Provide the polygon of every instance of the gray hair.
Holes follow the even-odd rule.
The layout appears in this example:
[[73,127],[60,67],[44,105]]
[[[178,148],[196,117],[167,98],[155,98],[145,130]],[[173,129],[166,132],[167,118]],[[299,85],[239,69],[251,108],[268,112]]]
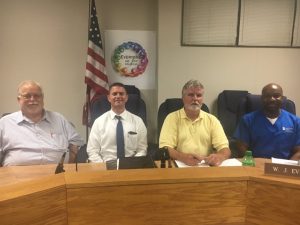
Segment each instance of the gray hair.
[[30,85],[31,86],[35,86],[39,87],[40,91],[41,89],[41,94],[44,95],[42,85],[41,87],[40,83],[37,82],[32,80],[24,80],[26,81],[22,81],[18,86],[17,90],[17,94],[19,95],[21,94],[20,91],[22,87]]
[[199,80],[194,80],[192,79],[187,82],[185,84],[182,89],[182,98],[184,95],[186,90],[192,87],[201,87],[199,88],[204,89],[204,87],[201,82],[197,81]]

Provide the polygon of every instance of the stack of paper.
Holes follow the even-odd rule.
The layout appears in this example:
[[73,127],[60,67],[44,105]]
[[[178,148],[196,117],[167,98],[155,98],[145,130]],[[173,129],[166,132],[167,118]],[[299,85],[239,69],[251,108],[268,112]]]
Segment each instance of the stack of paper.
[[298,164],[299,162],[295,160],[290,160],[275,158],[272,157],[272,159],[271,157],[272,163],[280,164],[289,165],[300,165]]
[[[242,166],[242,163],[238,160],[235,158],[229,158],[231,159],[224,160],[221,164],[220,166]],[[193,166],[189,166],[182,162],[177,160],[175,160],[176,163],[179,168],[187,167],[191,167]],[[204,162],[206,161],[202,160],[196,167],[209,167],[209,165]]]

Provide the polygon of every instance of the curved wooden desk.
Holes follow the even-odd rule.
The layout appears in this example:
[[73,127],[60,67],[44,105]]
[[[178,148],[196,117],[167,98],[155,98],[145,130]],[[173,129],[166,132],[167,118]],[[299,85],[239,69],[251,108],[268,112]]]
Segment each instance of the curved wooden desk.
[[98,224],[153,225],[170,224],[175,225],[190,224],[218,224],[222,225],[255,224],[272,225],[299,224],[300,218],[300,180],[290,178],[272,177],[263,175],[263,167],[264,159],[256,159],[257,167],[253,168],[241,167],[231,167],[152,169],[145,169],[110,171],[106,171],[104,164],[80,164],[76,173],[74,165],[65,165],[66,173],[54,175],[55,165],[16,167],[0,168],[0,225],[13,224]]

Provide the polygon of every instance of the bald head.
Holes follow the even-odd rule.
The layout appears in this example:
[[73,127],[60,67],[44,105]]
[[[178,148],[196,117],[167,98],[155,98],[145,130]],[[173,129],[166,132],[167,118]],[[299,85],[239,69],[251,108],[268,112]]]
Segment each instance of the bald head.
[[35,87],[40,90],[40,91],[43,96],[43,89],[41,85],[39,85],[41,84],[37,82],[32,80],[24,80],[26,81],[22,81],[18,86],[17,91],[18,97],[21,93],[22,95],[22,89],[25,87],[32,86],[30,87]]
[[267,84],[267,85],[263,87],[262,91],[262,95],[265,93],[272,91],[275,91],[281,94],[282,95],[283,95],[283,91],[281,86],[275,83],[271,83]]
[[266,116],[270,118],[274,118],[278,117],[280,113],[280,109],[282,105],[283,97],[283,91],[281,86],[277,84],[273,83],[270,83],[263,87],[262,92],[262,96],[261,96],[263,107],[264,112]]

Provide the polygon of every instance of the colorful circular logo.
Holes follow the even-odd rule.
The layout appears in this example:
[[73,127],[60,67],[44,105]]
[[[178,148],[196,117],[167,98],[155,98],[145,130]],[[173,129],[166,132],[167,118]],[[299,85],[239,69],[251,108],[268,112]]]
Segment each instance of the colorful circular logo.
[[148,60],[146,51],[145,51],[141,45],[135,42],[132,42],[128,41],[130,42],[125,42],[117,47],[114,52],[112,59],[113,68],[122,75],[128,77],[136,77],[144,73],[148,64]]

